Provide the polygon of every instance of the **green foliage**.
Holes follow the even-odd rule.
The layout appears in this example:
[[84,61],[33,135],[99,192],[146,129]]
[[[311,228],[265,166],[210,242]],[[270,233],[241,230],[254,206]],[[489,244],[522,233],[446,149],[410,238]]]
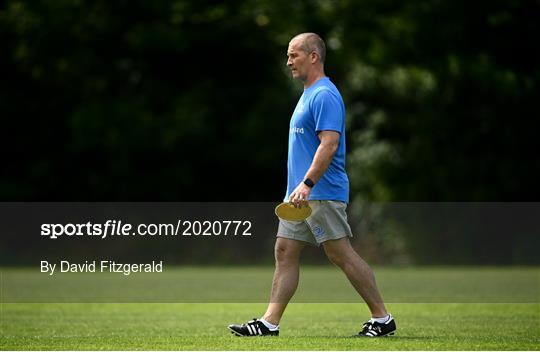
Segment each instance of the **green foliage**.
[[[176,199],[237,199],[238,189],[257,176],[271,184],[253,195],[242,193],[241,200],[280,199],[283,190],[287,120],[300,87],[289,79],[284,66],[286,45],[291,36],[306,29],[318,32],[327,40],[329,50],[327,70],[346,96],[349,115],[350,171],[356,200],[488,201],[534,199],[533,187],[539,165],[526,165],[536,157],[531,148],[537,123],[532,108],[538,88],[539,73],[532,35],[539,29],[533,14],[539,5],[532,1],[466,3],[462,1],[415,2],[374,1],[352,2],[345,1],[289,2],[282,1],[212,2],[179,1],[138,2],[33,1],[9,0],[0,12],[1,37],[5,52],[1,59],[3,80],[0,107],[10,133],[6,146],[24,137],[27,153],[12,161],[2,179],[1,193],[5,199]],[[235,177],[219,172],[217,176],[230,187],[214,190],[198,189],[222,169],[250,169],[252,178],[237,172]]]
[[2,149],[9,152],[0,174],[0,197],[5,200],[146,200],[205,201],[214,200],[276,201],[283,197],[288,119],[302,87],[291,80],[284,63],[288,39],[302,31],[315,31],[326,39],[328,48],[326,71],[345,96],[348,113],[348,143],[352,196],[355,201],[536,201],[540,174],[536,143],[539,126],[537,108],[540,74],[537,45],[539,2],[530,0],[464,2],[446,0],[423,2],[373,1],[243,1],[205,2],[188,0],[160,1],[6,0],[0,7],[0,37],[3,52],[0,58],[0,114],[3,119]]
[[342,42],[347,51],[349,72],[346,82],[352,136],[351,175],[357,200],[366,201],[477,201],[534,200],[538,194],[532,180],[540,174],[533,147],[538,120],[532,118],[540,71],[533,61],[539,59],[530,36],[538,31],[538,23],[530,13],[538,10],[538,4],[530,1],[465,3],[458,1],[403,3],[385,1],[372,4],[364,2],[351,5],[342,21]]
[[[6,129],[12,133],[5,142],[17,143],[24,136],[26,154],[11,161],[2,183],[13,183],[2,189],[4,198],[16,199],[127,200],[213,200],[237,198],[241,187],[254,178],[285,179],[281,160],[286,150],[287,120],[292,101],[288,97],[288,80],[274,58],[285,49],[271,41],[269,32],[263,30],[264,22],[248,8],[232,2],[217,5],[187,1],[155,2],[8,1],[0,16],[3,42],[8,53],[2,59],[2,72],[7,79],[1,85],[6,94],[0,102],[0,108],[8,119]],[[246,193],[243,199],[272,198],[283,185],[277,184],[256,194]],[[250,175],[237,173],[250,168]],[[269,136],[281,137],[281,143]]]

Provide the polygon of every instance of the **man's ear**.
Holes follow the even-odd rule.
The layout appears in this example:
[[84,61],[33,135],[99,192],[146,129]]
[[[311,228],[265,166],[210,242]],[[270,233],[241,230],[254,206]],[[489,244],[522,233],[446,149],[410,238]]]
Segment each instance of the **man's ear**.
[[314,51],[313,52],[312,51],[310,55],[311,57],[311,62],[314,63],[315,63],[318,58],[319,58],[318,54]]

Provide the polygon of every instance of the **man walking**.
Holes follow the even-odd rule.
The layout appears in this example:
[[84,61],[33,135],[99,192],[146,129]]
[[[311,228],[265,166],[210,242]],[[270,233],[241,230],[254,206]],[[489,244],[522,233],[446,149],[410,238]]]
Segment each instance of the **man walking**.
[[364,324],[359,334],[354,336],[377,337],[393,334],[396,329],[395,320],[386,310],[371,269],[352,248],[349,239],[352,235],[345,211],[348,202],[349,184],[345,169],[345,108],[341,95],[336,87],[324,73],[324,64],[326,52],[324,41],[315,33],[303,33],[294,37],[289,44],[287,54],[287,64],[294,78],[304,82],[304,92],[298,102],[290,122],[288,157],[288,182],[286,199],[298,207],[308,203],[313,209],[312,215],[302,223],[280,219],[275,248],[276,265],[269,306],[262,318],[253,320],[241,325],[229,325],[229,329],[237,336],[279,335],[279,323],[287,305],[297,288],[299,277],[299,256],[306,244],[322,245],[328,258],[344,272],[351,283],[367,304],[373,317]]

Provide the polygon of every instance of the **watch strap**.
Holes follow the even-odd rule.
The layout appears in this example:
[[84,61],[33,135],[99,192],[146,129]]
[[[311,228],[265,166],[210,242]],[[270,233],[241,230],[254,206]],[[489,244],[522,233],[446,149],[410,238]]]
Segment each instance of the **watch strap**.
[[313,188],[315,184],[310,178],[307,178],[303,180],[303,183],[307,186],[311,188]]

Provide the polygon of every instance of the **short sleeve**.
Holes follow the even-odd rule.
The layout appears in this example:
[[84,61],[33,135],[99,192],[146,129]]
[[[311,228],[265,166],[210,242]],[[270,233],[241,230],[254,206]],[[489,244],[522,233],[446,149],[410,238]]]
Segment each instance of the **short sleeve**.
[[343,110],[340,101],[329,90],[324,89],[318,92],[317,92],[312,101],[311,108],[315,123],[315,130],[318,132],[327,130],[336,131],[343,134]]

